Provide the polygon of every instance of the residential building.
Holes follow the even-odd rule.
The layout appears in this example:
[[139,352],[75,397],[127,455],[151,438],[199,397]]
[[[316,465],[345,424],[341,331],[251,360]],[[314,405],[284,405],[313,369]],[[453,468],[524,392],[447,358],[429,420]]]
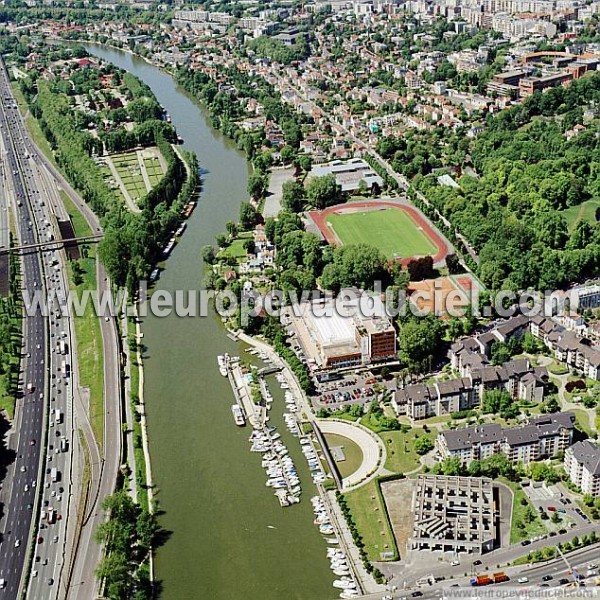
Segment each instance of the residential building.
[[565,451],[564,464],[564,468],[571,482],[580,488],[584,494],[589,494],[595,497],[600,496],[600,448],[589,440],[584,440],[576,443]]
[[436,441],[436,447],[441,459],[452,458],[459,458],[462,464],[466,465],[475,460],[482,460],[496,454],[503,454],[512,462],[520,462],[526,464],[539,459],[553,457],[566,450],[572,443],[576,417],[570,412],[560,412],[531,418],[526,425],[508,428],[502,428],[494,423],[440,432]]

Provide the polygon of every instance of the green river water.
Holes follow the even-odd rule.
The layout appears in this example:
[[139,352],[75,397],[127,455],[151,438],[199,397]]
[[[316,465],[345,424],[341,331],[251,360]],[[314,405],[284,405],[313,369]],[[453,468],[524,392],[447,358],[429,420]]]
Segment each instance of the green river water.
[[[156,575],[164,587],[160,598],[176,600],[197,599],[220,600],[322,600],[338,597],[325,555],[327,546],[312,523],[313,517],[309,499],[315,492],[297,441],[284,428],[282,395],[274,379],[270,385],[275,397],[270,424],[278,426],[296,464],[303,486],[303,502],[284,509],[265,485],[266,475],[260,464],[260,455],[249,452],[249,428],[236,428],[230,411],[233,395],[228,380],[219,375],[216,357],[220,353],[241,354],[244,348],[227,338],[218,318],[180,318],[174,315],[165,318],[147,317],[142,325],[147,354],[145,361],[145,386],[152,467],[160,508],[165,511],[160,524],[173,533],[167,543],[156,552]],[[237,220],[240,203],[247,198],[246,186],[249,170],[244,155],[235,149],[235,145],[212,128],[206,115],[175,83],[170,76],[144,61],[122,51],[90,45],[89,51],[131,72],[150,86],[184,140],[184,147],[197,153],[203,174],[203,185],[197,208],[188,222],[187,231],[166,264],[157,287],[164,290],[198,289],[202,278],[201,249],[223,230],[228,219]]]

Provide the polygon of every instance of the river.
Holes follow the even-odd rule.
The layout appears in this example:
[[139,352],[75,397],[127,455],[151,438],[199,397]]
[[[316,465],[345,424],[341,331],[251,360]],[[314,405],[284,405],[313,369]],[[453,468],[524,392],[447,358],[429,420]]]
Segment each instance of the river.
[[[218,374],[216,356],[221,353],[240,354],[241,346],[227,338],[220,322],[214,315],[206,318],[180,318],[174,315],[165,318],[147,317],[143,324],[145,352],[145,397],[147,408],[151,459],[159,506],[164,512],[160,524],[173,535],[156,553],[156,578],[162,582],[162,599],[256,600],[317,600],[337,597],[326,558],[326,545],[315,527],[309,497],[315,493],[298,442],[286,436],[282,420],[283,404],[280,390],[270,383],[276,397],[270,423],[278,426],[298,468],[303,487],[303,502],[283,510],[269,488],[265,487],[266,476],[260,465],[260,455],[249,452],[248,428],[235,428],[230,409],[233,397],[228,381]],[[202,278],[201,248],[213,242],[216,234],[224,230],[227,220],[237,220],[241,201],[247,198],[246,186],[249,173],[248,163],[232,142],[213,129],[206,114],[176,85],[172,77],[139,58],[114,49],[89,45],[90,52],[136,75],[150,87],[163,107],[168,111],[186,149],[197,153],[204,181],[197,208],[189,220],[187,231],[173,252],[157,285],[163,290],[198,289]]]

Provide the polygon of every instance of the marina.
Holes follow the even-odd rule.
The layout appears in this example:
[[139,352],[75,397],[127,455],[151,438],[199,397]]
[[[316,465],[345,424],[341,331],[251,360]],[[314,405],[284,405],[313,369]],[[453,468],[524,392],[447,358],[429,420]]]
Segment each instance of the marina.
[[[300,502],[285,510],[280,509],[273,488],[266,487],[265,469],[260,466],[264,455],[249,454],[250,424],[237,428],[232,418],[231,382],[217,370],[217,354],[241,355],[253,362],[253,355],[244,353],[246,346],[229,337],[216,316],[205,318],[156,317],[151,314],[143,320],[145,351],[145,393],[153,474],[160,489],[161,525],[172,534],[167,543],[157,549],[154,559],[156,577],[161,583],[161,599],[168,600],[202,597],[219,600],[242,597],[246,600],[331,600],[333,577],[324,553],[327,545],[312,523],[314,518],[309,501]],[[167,108],[177,129],[185,139],[185,150],[196,151],[202,171],[202,193],[183,235],[160,274],[161,288],[169,291],[196,288],[202,276],[201,249],[223,231],[227,221],[238,218],[240,202],[247,197],[248,162],[235,145],[210,127],[210,121],[169,76],[145,61],[121,51],[88,44],[89,50],[137,75],[153,89],[160,104]],[[268,426],[275,426],[294,461],[301,482],[303,501],[316,493],[301,451],[283,419],[283,394],[273,375],[264,377],[274,396]],[[225,569],[222,556],[229,557]]]
[[[326,550],[332,572],[337,577],[332,584],[334,588],[341,590],[339,597],[343,599],[347,599],[358,598],[361,594],[359,587],[353,574],[350,564],[346,555],[342,549],[333,547],[338,545],[339,541],[337,537],[326,537],[329,546]],[[314,524],[318,526],[320,532],[325,536],[330,536],[334,535],[334,528],[331,522],[331,518],[321,496],[315,496],[310,499],[315,517]]]

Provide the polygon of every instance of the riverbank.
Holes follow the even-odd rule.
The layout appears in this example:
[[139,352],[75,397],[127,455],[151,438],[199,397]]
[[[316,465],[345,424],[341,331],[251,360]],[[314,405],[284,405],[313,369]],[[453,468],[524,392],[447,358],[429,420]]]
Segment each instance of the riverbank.
[[[282,510],[265,491],[264,471],[259,460],[249,459],[247,433],[233,423],[231,409],[233,398],[228,380],[218,374],[217,354],[241,355],[240,344],[229,339],[216,315],[196,319],[172,317],[159,318],[151,315],[142,319],[144,398],[154,490],[154,503],[160,502],[160,524],[171,533],[168,542],[157,550],[155,558],[156,579],[161,582],[163,599],[195,598],[198,589],[213,600],[225,600],[242,595],[249,600],[330,600],[332,576],[325,555],[326,545],[313,523],[314,517],[308,501]],[[202,171],[202,189],[196,209],[188,221],[187,232],[173,250],[161,274],[160,285],[166,291],[195,288],[200,277],[202,247],[211,243],[229,220],[236,220],[242,199],[247,198],[248,162],[232,142],[211,127],[209,114],[186,93],[177,88],[172,78],[145,60],[136,59],[134,55],[91,46],[87,50],[135,74],[153,89],[159,103],[167,109],[177,130],[184,136],[184,147],[197,153]],[[296,464],[300,478],[309,482],[305,493],[310,495],[310,476],[304,457],[288,434],[278,409],[272,413],[270,424],[277,426]],[[283,395],[273,387],[274,405],[281,406]]]

